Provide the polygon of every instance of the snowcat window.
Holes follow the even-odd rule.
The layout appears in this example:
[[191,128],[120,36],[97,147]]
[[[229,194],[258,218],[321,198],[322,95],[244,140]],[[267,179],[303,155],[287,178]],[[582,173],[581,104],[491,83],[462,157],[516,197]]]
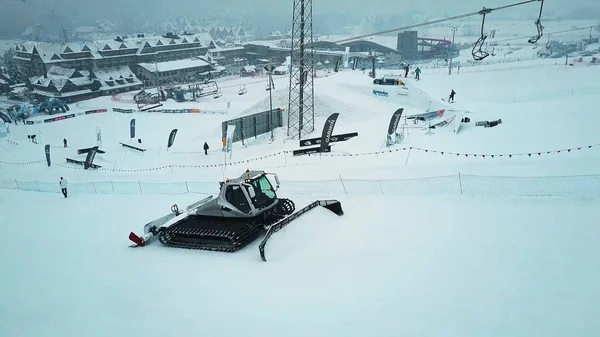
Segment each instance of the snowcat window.
[[248,213],[251,209],[249,204],[240,186],[228,186],[225,197],[228,202],[233,206],[244,213]]
[[264,175],[263,177],[262,177],[258,180],[259,184],[260,191],[266,195],[268,197],[272,199],[276,197],[275,193],[273,190],[272,186],[269,181]]
[[256,196],[252,201],[254,205],[258,208],[266,206],[271,204],[276,195],[268,179],[264,176],[254,181],[253,180],[251,184],[254,189]]

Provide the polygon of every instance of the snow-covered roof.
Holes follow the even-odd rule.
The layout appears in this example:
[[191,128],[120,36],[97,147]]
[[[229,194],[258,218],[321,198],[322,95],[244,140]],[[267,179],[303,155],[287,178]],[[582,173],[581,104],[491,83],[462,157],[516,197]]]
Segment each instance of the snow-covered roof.
[[244,66],[242,69],[246,72],[256,72],[257,70],[255,66]]
[[157,72],[155,71],[164,72],[185,69],[200,67],[206,67],[212,65],[208,62],[199,58],[194,58],[192,59],[188,59],[171,61],[154,63],[143,63],[137,64],[141,67],[151,72]]
[[108,90],[139,85],[142,84],[141,82],[135,75],[128,66],[118,66],[120,67],[106,68],[94,70],[94,74],[101,84],[101,90]]
[[[64,60],[71,60],[74,58],[86,58],[101,59],[105,57],[111,57],[105,53],[120,50],[129,50],[133,54],[147,54],[157,52],[173,50],[162,46],[169,46],[176,45],[182,48],[214,47],[216,46],[209,33],[199,33],[190,35],[182,35],[177,38],[168,38],[160,36],[128,37],[121,42],[114,40],[102,40],[82,42],[57,43],[49,44],[19,44],[15,46],[15,51],[32,54],[36,51],[45,63],[60,62]],[[75,53],[87,53],[81,55],[67,56]]]
[[92,84],[95,80],[90,79],[89,72],[85,71],[78,71],[74,69],[70,69],[57,66],[52,66],[47,72],[46,76],[35,76],[30,78],[31,84],[38,87],[48,87],[53,86],[60,92],[68,82],[78,87],[84,86]]

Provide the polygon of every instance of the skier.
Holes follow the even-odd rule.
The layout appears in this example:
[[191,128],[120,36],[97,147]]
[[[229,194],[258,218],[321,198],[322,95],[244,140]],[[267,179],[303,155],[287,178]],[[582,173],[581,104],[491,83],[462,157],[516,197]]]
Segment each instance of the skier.
[[407,77],[409,72],[410,66],[408,63],[407,66],[406,64],[404,71],[405,69],[405,77],[404,75],[405,79]]
[[63,195],[64,195],[64,198],[67,198],[67,180],[62,177],[61,176],[59,184]]
[[209,144],[208,146],[207,142],[205,142],[203,148],[206,156],[207,154],[207,152],[209,148]]
[[415,76],[416,80],[420,80],[420,75],[421,71],[419,67],[418,66],[415,70]]
[[454,103],[454,99],[456,92],[452,89],[449,97],[449,102],[451,99],[452,103]]
[[63,142],[64,148],[68,147],[67,146],[67,141],[64,137]]

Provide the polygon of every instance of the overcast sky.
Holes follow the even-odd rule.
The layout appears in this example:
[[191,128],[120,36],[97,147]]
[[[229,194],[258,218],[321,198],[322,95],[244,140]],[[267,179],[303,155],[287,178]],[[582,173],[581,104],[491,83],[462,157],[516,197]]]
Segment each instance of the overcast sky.
[[[143,17],[147,20],[156,17],[171,15],[175,16],[198,17],[220,13],[234,19],[243,16],[256,17],[256,21],[267,20],[268,15],[278,15],[279,21],[285,18],[291,20],[292,0],[220,0],[216,1],[200,0],[24,0],[0,0],[0,35],[5,35],[1,30],[14,25],[19,26],[33,24],[41,17],[56,16],[57,20],[87,20],[93,24],[97,20],[109,18],[123,19],[125,17]],[[313,6],[314,15],[330,14],[334,15],[353,14],[359,17],[380,14],[401,14],[419,12],[433,18],[475,11],[484,6],[493,7],[517,2],[521,0],[448,1],[448,0],[378,0],[369,1],[339,0],[315,0]],[[583,9],[584,14],[589,12],[586,8],[598,9],[600,0],[547,0],[543,11],[550,13],[569,13]],[[504,13],[511,12],[536,18],[539,6],[537,2],[502,11]]]

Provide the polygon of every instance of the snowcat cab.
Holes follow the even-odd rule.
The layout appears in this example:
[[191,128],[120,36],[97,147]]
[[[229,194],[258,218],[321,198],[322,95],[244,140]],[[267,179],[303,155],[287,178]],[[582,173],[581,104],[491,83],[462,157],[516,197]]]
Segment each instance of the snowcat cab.
[[[247,170],[241,177],[234,179],[229,179],[219,182],[220,188],[220,192],[218,197],[209,201],[195,210],[194,215],[204,216],[233,217],[241,218],[258,216],[270,209],[278,204],[279,199],[277,199],[276,191],[279,187],[279,180],[276,174],[270,174],[260,171],[251,171]],[[276,183],[275,188],[266,175],[273,175]],[[294,211],[292,204],[290,213]]]
[[[259,171],[252,171],[248,170],[239,177],[219,182],[220,191],[216,199],[210,196],[187,207],[185,211],[180,211],[176,204],[171,207],[171,213],[144,225],[144,236],[138,236],[131,231],[129,239],[135,243],[132,247],[139,247],[147,245],[157,237],[162,244],[170,247],[228,252],[236,251],[252,241],[259,235],[262,230],[268,230],[259,247],[261,257],[265,262],[264,247],[271,235],[285,226],[297,217],[318,206],[323,206],[341,217],[343,212],[340,202],[336,200],[318,200],[294,213],[295,206],[292,200],[277,197],[276,192],[280,185],[279,179],[276,174]],[[273,176],[275,184],[274,186],[268,176]]]

